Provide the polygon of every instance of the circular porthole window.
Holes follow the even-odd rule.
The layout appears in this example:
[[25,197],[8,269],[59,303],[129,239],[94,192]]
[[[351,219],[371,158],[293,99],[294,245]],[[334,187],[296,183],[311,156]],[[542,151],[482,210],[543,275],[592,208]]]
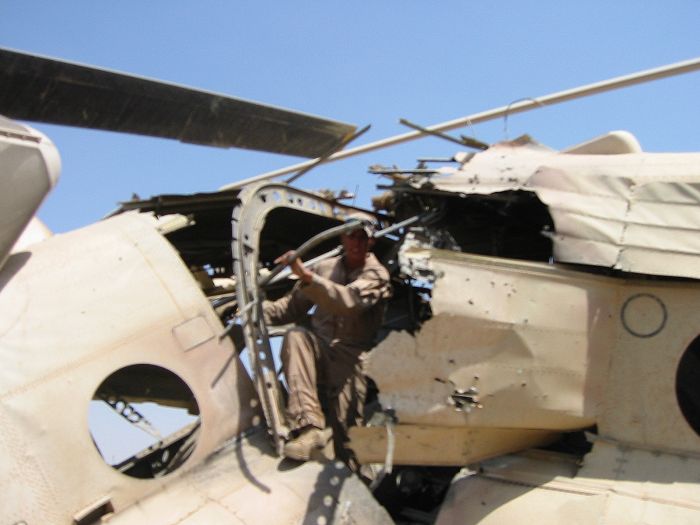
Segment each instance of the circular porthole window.
[[700,385],[700,335],[688,346],[679,363],[676,378],[676,394],[680,409],[686,420],[696,433],[700,436],[700,389],[698,385]]
[[89,424],[93,442],[105,461],[115,469],[127,475],[138,478],[151,478],[165,475],[182,465],[195,448],[199,430],[199,408],[192,392],[183,380],[171,371],[155,365],[138,364],[125,367],[109,375],[100,385],[95,392],[89,408]]

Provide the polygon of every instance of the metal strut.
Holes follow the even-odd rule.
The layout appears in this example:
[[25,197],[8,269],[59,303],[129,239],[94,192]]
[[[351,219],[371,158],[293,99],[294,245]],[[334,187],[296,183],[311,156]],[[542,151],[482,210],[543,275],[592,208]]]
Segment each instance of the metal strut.
[[[267,183],[245,188],[239,196],[240,203],[234,208],[232,216],[232,255],[237,282],[236,291],[237,301],[241,314],[241,324],[253,374],[253,378],[269,431],[278,454],[282,453],[285,441],[289,434],[279,380],[276,371],[266,326],[264,322],[262,308],[264,293],[261,285],[270,281],[277,274],[270,274],[259,281],[259,237],[265,222],[265,217],[272,209],[286,207],[329,218],[335,218],[334,206],[316,195],[292,188],[284,184]],[[361,226],[359,221],[322,233],[324,238]],[[301,252],[309,249],[305,244],[296,251]]]
[[98,397],[108,405],[118,414],[137,428],[149,434],[160,442],[163,438],[157,428],[131,404],[123,398],[116,394],[98,393]]
[[[280,384],[275,367],[266,325],[263,318],[262,305],[264,298],[264,286],[282,277],[283,264],[265,277],[259,278],[259,237],[265,223],[265,216],[273,209],[283,207],[291,208],[329,218],[336,218],[333,205],[315,195],[277,183],[268,183],[249,187],[243,190],[239,196],[240,203],[234,208],[232,218],[232,253],[237,283],[236,292],[240,320],[253,374],[253,379],[261,404],[268,428],[278,454],[282,454],[285,442],[290,432],[286,422]],[[348,231],[361,227],[362,221],[354,220],[325,231],[306,242],[296,250],[297,256],[302,255],[319,243]],[[432,213],[423,213],[375,233],[373,237],[380,237],[418,222],[431,221]],[[324,259],[329,254],[325,254],[316,260]],[[328,253],[337,254],[337,249]]]

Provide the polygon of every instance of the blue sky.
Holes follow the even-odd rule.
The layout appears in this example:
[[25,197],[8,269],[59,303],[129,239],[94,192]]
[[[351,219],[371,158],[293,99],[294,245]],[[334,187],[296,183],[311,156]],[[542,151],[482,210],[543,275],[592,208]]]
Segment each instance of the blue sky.
[[[218,92],[372,127],[358,144],[408,131],[397,122],[402,117],[427,125],[591,82],[700,56],[697,22],[700,18],[700,1],[686,0],[658,2],[620,1],[586,1],[499,2],[380,0],[369,2],[309,1],[281,2],[248,1],[48,2],[41,6],[22,0],[0,0],[0,45]],[[174,141],[36,124],[54,140],[62,154],[62,179],[38,214],[57,233],[94,222],[135,192],[144,198],[157,194],[214,190],[227,183],[298,162],[296,157],[186,145]],[[557,149],[618,128],[634,132],[646,151],[700,150],[699,110],[700,72],[510,117],[507,136],[513,138],[524,132]],[[412,167],[417,156],[449,156],[457,149],[451,144],[432,137],[319,168],[300,180],[298,185],[308,189],[326,187],[358,191],[357,204],[367,206],[378,179],[366,172],[371,163]],[[505,138],[503,120],[476,126],[473,132],[480,139],[491,143]]]

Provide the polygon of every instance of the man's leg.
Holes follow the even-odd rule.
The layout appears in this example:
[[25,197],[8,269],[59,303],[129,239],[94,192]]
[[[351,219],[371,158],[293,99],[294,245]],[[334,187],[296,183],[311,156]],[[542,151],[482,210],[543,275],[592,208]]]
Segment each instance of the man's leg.
[[288,424],[296,436],[286,445],[284,450],[285,456],[299,460],[308,460],[312,449],[324,446],[327,441],[326,435],[323,431],[325,424],[325,420],[319,400],[317,388],[318,382],[318,361],[320,353],[319,341],[314,334],[304,328],[296,327],[291,329],[285,334],[281,349],[281,357],[289,394],[287,405],[287,412]]
[[345,447],[348,440],[348,429],[353,426],[363,424],[363,411],[367,390],[367,380],[361,358],[353,364],[346,362],[341,364],[336,360],[330,375],[334,376],[336,386],[328,392],[328,419],[333,430],[334,446],[337,458],[342,460],[352,468],[357,466],[351,450]]

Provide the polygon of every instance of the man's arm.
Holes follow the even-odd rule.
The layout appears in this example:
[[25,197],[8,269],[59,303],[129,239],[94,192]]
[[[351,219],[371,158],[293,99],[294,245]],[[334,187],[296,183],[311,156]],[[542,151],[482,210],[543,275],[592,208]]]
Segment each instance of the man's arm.
[[300,285],[297,291],[311,302],[335,314],[342,315],[352,314],[371,307],[381,300],[389,298],[391,294],[388,271],[378,263],[367,268],[352,282],[346,285],[338,284],[307,269],[299,258],[295,257],[295,253],[291,251],[279,257],[275,262],[288,264],[292,272],[299,277]]
[[[263,304],[263,313],[266,324],[274,326],[297,322],[303,318],[314,303],[302,295],[299,289],[299,285],[296,285],[290,293],[275,301],[265,301]],[[299,258],[293,257],[294,251],[290,251],[273,261],[277,264],[285,263],[289,265],[292,272],[298,276],[302,285],[307,282],[310,282],[312,276],[310,271],[305,268]]]
[[[299,284],[297,284],[290,293],[275,301],[265,301],[263,304],[263,313],[266,324],[274,326],[297,322],[309,311],[313,303],[299,292]],[[289,265],[292,272],[298,276],[302,285],[306,282],[310,282],[311,276],[311,272],[306,269],[303,264],[298,258],[294,257],[295,253],[291,250],[274,260],[275,264],[285,263]],[[308,272],[308,276],[302,277]]]
[[313,304],[310,300],[300,293],[298,284],[290,293],[275,301],[263,301],[263,312],[265,323],[272,326],[288,324],[289,323],[296,323],[303,319]]
[[339,284],[313,273],[310,283],[300,288],[300,292],[313,302],[326,310],[338,315],[356,314],[361,311],[372,307],[380,301],[391,297],[391,290],[388,272],[384,267],[379,265],[365,269],[357,279],[346,285]]

